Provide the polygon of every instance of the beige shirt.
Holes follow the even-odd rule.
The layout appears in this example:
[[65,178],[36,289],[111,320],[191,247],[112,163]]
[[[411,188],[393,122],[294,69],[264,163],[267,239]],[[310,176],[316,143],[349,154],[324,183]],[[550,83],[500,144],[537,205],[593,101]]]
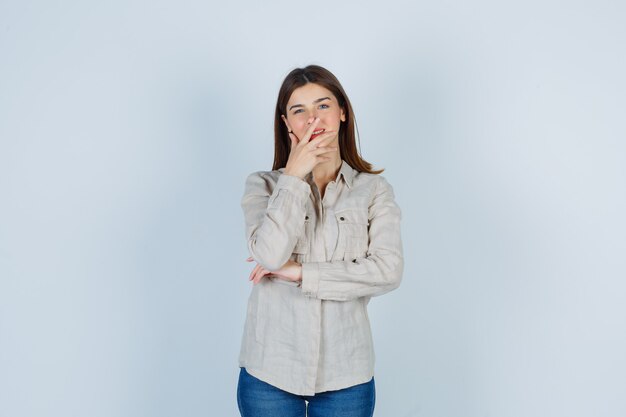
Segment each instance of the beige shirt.
[[241,205],[245,216],[245,229],[249,253],[255,261],[270,271],[278,270],[290,259],[302,264],[302,283],[295,283],[269,275],[253,286],[249,297],[238,366],[244,367],[252,375],[283,390],[300,395],[307,395],[344,388],[369,381],[374,374],[375,355],[367,308],[370,297],[387,293],[400,285],[403,271],[403,252],[400,231],[401,211],[395,201],[392,187],[382,175],[357,172],[343,160],[337,178],[326,186],[323,200],[310,172],[304,179],[282,173],[284,169],[254,172],[247,177]]

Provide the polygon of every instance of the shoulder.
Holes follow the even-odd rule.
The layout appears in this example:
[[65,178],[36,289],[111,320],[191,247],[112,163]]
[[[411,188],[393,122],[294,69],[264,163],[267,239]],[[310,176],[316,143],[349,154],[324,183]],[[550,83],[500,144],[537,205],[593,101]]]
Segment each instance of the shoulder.
[[248,174],[245,181],[246,187],[255,186],[267,186],[265,187],[273,188],[281,174],[281,172],[277,170],[272,171],[256,171]]
[[254,203],[258,201],[265,201],[272,194],[276,184],[277,178],[279,177],[280,173],[276,171],[256,171],[247,175],[245,182],[244,189],[241,201],[243,206]]
[[374,194],[377,194],[383,192],[389,192],[393,193],[393,188],[389,182],[386,177],[380,174],[374,174],[362,172],[355,172],[353,183],[355,187],[362,187],[371,189]]

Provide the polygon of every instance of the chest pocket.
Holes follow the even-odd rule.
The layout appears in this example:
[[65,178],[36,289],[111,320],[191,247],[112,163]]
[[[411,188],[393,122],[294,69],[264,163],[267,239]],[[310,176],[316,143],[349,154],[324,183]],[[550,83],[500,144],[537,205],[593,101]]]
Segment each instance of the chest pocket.
[[352,260],[358,257],[365,257],[369,246],[369,238],[368,229],[369,225],[368,218],[368,210],[365,208],[345,208],[343,209],[335,210],[335,215],[339,230],[338,242],[344,253],[343,260]]

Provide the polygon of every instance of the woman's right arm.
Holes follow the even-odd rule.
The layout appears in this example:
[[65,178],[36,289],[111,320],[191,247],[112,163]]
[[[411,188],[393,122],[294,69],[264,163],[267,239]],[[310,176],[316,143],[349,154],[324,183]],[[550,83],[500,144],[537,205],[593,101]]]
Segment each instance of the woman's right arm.
[[271,186],[271,180],[263,175],[263,171],[251,173],[246,179],[245,190],[241,203],[245,219],[245,230],[248,248],[250,255],[256,262],[269,271],[278,270],[289,260],[298,239],[304,231],[306,205],[311,193],[310,185],[299,177],[282,173],[279,177],[272,191]]

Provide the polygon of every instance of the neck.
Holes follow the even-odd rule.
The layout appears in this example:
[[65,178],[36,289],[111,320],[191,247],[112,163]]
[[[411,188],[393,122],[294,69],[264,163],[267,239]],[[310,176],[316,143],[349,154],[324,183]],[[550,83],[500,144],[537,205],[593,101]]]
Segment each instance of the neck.
[[314,167],[312,171],[312,174],[315,181],[324,182],[328,183],[329,182],[335,180],[341,167],[342,163],[339,152],[335,152],[328,154],[332,159],[319,164]]

